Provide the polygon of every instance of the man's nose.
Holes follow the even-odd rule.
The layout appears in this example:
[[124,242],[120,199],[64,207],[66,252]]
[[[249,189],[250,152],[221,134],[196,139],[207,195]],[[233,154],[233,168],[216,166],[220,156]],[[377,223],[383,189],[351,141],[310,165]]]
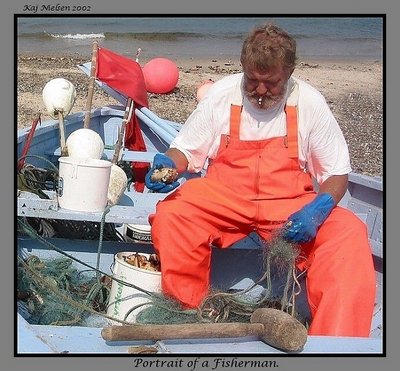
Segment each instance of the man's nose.
[[256,88],[256,90],[257,94],[261,96],[267,93],[268,92],[268,88],[267,87],[264,83],[260,82],[259,82]]

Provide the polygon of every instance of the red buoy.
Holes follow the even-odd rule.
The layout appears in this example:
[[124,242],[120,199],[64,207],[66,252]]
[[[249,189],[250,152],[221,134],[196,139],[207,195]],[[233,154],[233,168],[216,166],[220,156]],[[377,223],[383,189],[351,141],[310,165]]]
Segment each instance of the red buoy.
[[179,75],[179,71],[175,63],[167,58],[160,58],[155,58],[146,63],[142,69],[145,81],[147,91],[153,93],[167,93],[174,89],[178,83]]

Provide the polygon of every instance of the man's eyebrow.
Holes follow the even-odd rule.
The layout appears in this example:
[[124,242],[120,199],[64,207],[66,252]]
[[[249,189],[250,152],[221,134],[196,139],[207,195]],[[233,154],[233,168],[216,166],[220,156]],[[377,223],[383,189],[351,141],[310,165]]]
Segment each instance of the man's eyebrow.
[[255,77],[250,76],[245,73],[245,77],[249,79],[250,80],[256,80],[264,82],[272,83],[273,84],[278,82],[282,79],[280,77],[276,78],[265,79],[266,80],[262,79],[259,79]]

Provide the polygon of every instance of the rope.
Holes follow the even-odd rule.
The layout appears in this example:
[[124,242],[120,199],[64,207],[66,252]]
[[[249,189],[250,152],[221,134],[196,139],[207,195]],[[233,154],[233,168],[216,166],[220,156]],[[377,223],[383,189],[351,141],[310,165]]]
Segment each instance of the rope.
[[44,157],[36,155],[30,154],[32,155],[25,155],[18,158],[18,162],[23,159],[30,157],[40,159],[46,162],[51,165],[57,174],[58,174],[59,170],[58,169],[51,161]]
[[[95,270],[96,272],[97,283],[93,285],[86,299],[87,303],[93,303],[96,299],[97,295],[100,296],[98,301],[100,306],[102,304],[106,306],[109,298],[110,290],[108,287],[101,282],[101,276],[99,272],[100,266],[100,260],[103,241],[103,235],[106,215],[110,210],[111,206],[108,204],[102,215],[101,221],[99,241],[97,253],[96,266]],[[103,289],[107,289],[107,295],[105,298],[103,294]]]

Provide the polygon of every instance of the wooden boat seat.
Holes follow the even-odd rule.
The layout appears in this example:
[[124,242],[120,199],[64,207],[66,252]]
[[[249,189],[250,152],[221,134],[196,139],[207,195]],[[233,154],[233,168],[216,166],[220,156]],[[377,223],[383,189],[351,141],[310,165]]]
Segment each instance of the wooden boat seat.
[[[126,150],[123,150],[121,159],[125,161],[142,162],[147,162],[151,163],[156,153],[154,152],[146,152]],[[113,157],[114,153],[114,149],[105,149],[104,152],[104,159],[111,161]],[[54,150],[55,151],[47,152],[46,154],[57,158],[61,156],[61,148],[59,147]]]

